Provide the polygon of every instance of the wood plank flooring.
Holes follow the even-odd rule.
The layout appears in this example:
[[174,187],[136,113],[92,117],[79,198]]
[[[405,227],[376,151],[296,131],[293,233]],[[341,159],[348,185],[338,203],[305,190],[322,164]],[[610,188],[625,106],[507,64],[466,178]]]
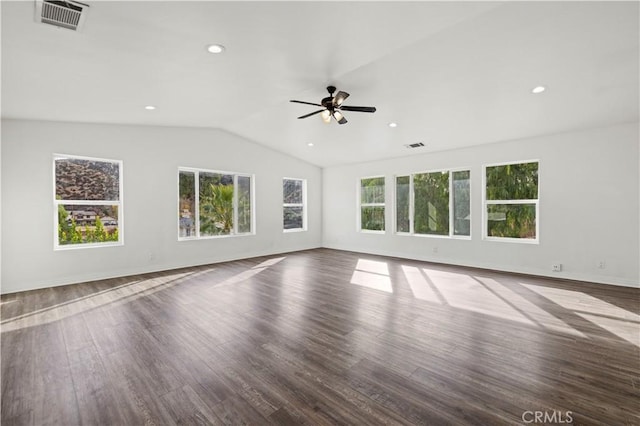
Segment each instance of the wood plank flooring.
[[640,290],[636,289],[545,279],[325,249],[320,249],[13,294],[2,296],[1,425],[270,425],[356,425],[533,424],[538,411],[540,423],[605,424],[609,425],[640,424]]

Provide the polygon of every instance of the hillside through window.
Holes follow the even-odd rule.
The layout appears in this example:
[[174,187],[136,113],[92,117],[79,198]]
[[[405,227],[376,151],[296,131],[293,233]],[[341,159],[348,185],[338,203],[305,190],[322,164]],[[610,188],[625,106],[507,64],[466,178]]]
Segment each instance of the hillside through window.
[[55,249],[82,247],[90,247],[122,244],[122,161],[64,155],[54,155],[54,203],[56,236],[54,244]]

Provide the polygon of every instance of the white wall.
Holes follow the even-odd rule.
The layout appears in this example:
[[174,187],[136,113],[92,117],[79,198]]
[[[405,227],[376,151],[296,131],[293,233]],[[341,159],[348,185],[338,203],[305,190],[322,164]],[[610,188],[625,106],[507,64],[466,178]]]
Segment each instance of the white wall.
[[[500,270],[639,287],[639,191],[639,127],[636,123],[611,127],[494,144],[460,150],[423,154],[390,160],[327,168],[323,172],[323,243],[325,247]],[[395,235],[393,231],[393,177],[398,174],[458,167],[470,167],[472,175],[472,240],[461,240]],[[540,245],[483,241],[481,237],[482,192],[481,184],[482,166],[487,164],[532,159],[538,159],[540,163]],[[356,188],[360,176],[386,175],[387,230],[384,235],[356,232]],[[552,262],[562,262],[564,270],[559,273],[550,272]],[[605,260],[606,269],[598,269],[599,260]]]
[[[321,243],[321,221],[322,169],[263,147],[223,131],[207,129],[42,122],[38,121],[2,120],[2,292],[6,293],[103,278],[318,247]],[[123,160],[124,182],[124,246],[54,251],[52,153],[67,154]],[[256,235],[195,241],[177,241],[177,171],[180,166],[249,173],[255,174],[256,204]],[[282,177],[306,178],[308,187],[308,232],[282,233]]]

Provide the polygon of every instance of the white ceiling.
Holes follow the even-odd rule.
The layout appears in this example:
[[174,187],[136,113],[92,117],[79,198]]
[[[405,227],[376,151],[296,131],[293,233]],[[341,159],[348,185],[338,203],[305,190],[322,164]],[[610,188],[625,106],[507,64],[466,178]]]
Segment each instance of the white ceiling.
[[[639,120],[639,2],[632,2],[187,2],[122,2],[88,1],[90,11],[81,33],[35,23],[33,1],[2,2],[2,117],[9,118],[221,128],[320,166],[381,159]],[[289,103],[290,98],[319,103],[330,83],[351,94],[345,105],[377,106],[376,114],[347,112],[348,125],[323,124],[319,116],[297,121],[296,117],[314,111],[317,107]],[[222,43],[227,49],[223,55],[211,55],[204,50],[209,43]],[[541,95],[530,94],[532,87],[542,84],[549,88]],[[425,148],[407,150],[403,144],[425,142]],[[154,112],[143,109],[148,104],[158,107]],[[393,130],[386,125],[394,120],[399,126]]]

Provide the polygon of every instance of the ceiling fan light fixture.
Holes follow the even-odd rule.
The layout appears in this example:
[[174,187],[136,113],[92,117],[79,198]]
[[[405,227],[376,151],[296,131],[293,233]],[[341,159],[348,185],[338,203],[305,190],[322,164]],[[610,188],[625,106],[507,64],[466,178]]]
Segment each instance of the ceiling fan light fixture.
[[347,121],[344,116],[340,111],[336,110],[335,110],[333,114],[334,117],[339,124],[345,124]]
[[324,123],[329,124],[331,120],[331,114],[329,110],[325,110],[321,113],[321,117]]

